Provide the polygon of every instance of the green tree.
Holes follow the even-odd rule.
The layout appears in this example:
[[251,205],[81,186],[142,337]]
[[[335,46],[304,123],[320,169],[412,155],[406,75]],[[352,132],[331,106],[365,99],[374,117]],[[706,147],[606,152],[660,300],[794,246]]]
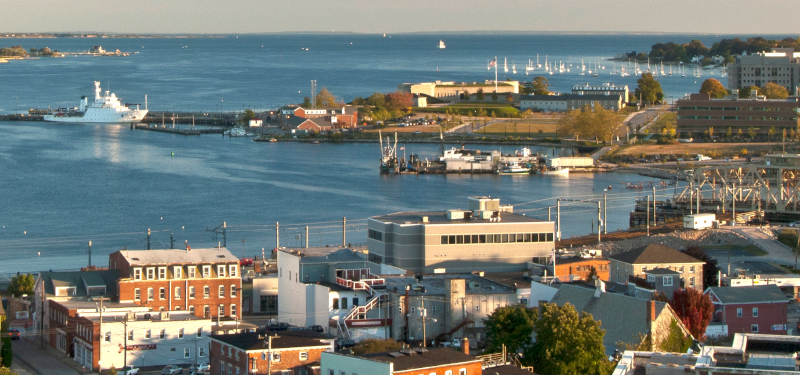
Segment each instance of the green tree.
[[471,100],[470,99],[471,93],[470,94],[469,90],[464,90],[463,94],[463,99],[467,101]]
[[733,134],[731,126],[730,128],[729,126],[726,132],[726,138],[731,139]]
[[112,365],[111,369],[109,371],[108,375],[117,375],[117,371],[114,365]]
[[493,92],[490,94],[492,101],[497,101],[499,97],[497,93],[495,92]]
[[706,329],[712,317],[714,307],[708,295],[703,294],[702,292],[694,288],[686,288],[684,289],[678,289],[674,291],[672,299],[669,303],[676,314],[683,324],[695,338],[703,341]]
[[395,351],[403,348],[403,344],[392,339],[367,339],[362,341],[357,345],[352,348],[353,354],[358,355],[381,352]]
[[788,90],[784,87],[772,82],[767,83],[761,87],[760,93],[768,99],[786,99],[789,94]]
[[12,364],[13,355],[12,350],[11,341],[10,337],[2,337],[2,347],[0,347],[0,367],[6,367],[10,368]]
[[13,371],[9,368],[4,367],[0,367],[0,375],[19,375],[18,373]]
[[748,87],[743,87],[740,89],[738,94],[739,98],[748,98],[751,96],[751,92],[755,91],[757,94],[759,89],[757,86],[746,86]]
[[692,338],[689,336],[684,334],[684,332],[676,321],[672,320],[670,323],[669,332],[666,338],[661,342],[657,344],[658,350],[671,353],[685,353],[693,342]]
[[19,297],[24,294],[32,294],[33,292],[35,280],[31,274],[22,274],[12,277],[12,278],[8,287],[7,291],[15,297]]
[[319,107],[331,107],[336,106],[340,103],[337,103],[337,98],[324,86],[319,92],[316,98],[316,105]]
[[754,127],[749,127],[747,130],[748,135],[751,141],[752,140],[756,137],[756,128]]
[[549,86],[549,82],[546,77],[540,76],[536,76],[532,81],[532,90],[533,94],[538,95],[550,95]]
[[373,93],[372,95],[365,100],[367,104],[378,108],[381,108],[386,106],[386,99],[384,94],[382,93]]
[[638,85],[635,91],[636,97],[641,97],[643,102],[653,104],[661,97],[663,97],[663,91],[659,82],[654,79],[652,73],[643,73],[640,79],[636,80]]
[[593,282],[594,277],[597,276],[597,271],[595,267],[593,266],[591,266],[589,274],[587,276],[585,281],[588,283]]
[[536,342],[525,351],[524,361],[533,366],[538,374],[547,375],[605,375],[609,373],[612,367],[606,357],[603,345],[603,338],[605,331],[600,328],[600,322],[594,320],[590,314],[584,313],[578,314],[573,305],[568,303],[561,307],[550,303],[541,305],[538,319],[534,327]]
[[244,125],[248,125],[250,120],[254,119],[256,115],[254,111],[250,109],[247,109],[241,114],[239,122]]
[[302,104],[301,103],[301,107],[308,108],[310,108],[312,105],[309,97],[304,97],[304,100]]
[[722,84],[717,80],[712,78],[708,78],[702,83],[701,88],[699,92],[703,94],[708,94],[712,98],[722,98],[728,94],[728,92]]
[[537,316],[537,309],[529,309],[523,306],[508,306],[497,309],[489,316],[484,320],[487,330],[488,346],[487,350],[490,352],[500,352],[502,345],[505,345],[510,352],[515,352],[520,348],[524,349],[531,344],[531,335],[533,331]]
[[477,91],[476,96],[476,100],[479,101],[484,101],[485,98],[483,89],[481,88],[480,87]]

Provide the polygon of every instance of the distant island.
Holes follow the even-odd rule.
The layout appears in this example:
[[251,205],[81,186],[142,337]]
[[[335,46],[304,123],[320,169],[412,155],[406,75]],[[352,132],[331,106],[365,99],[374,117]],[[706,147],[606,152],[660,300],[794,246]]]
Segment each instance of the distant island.
[[221,35],[168,35],[146,34],[124,34],[102,33],[19,33],[7,32],[5,33],[0,33],[0,38],[224,38],[227,36]]
[[743,40],[738,38],[726,39],[714,43],[711,48],[706,47],[700,40],[693,40],[685,44],[679,44],[672,42],[654,44],[648,54],[634,51],[618,54],[614,59],[628,61],[660,61],[674,63],[695,63],[704,65],[720,65],[734,62],[734,56],[744,53],[750,54],[765,51],[769,51],[773,48],[792,48],[796,51],[800,51],[800,38],[785,38],[781,40],[770,40],[760,37]]

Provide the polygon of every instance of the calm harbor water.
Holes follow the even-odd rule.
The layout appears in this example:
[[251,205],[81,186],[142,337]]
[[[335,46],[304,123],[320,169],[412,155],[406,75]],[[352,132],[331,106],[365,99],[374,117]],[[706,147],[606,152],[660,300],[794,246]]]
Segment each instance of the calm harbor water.
[[[228,222],[227,245],[236,254],[256,255],[275,246],[275,222],[281,222],[281,246],[299,246],[306,224],[310,226],[310,245],[341,244],[341,218],[347,217],[347,242],[360,243],[366,242],[366,217],[405,210],[441,210],[467,207],[467,196],[490,195],[528,215],[546,218],[546,207],[555,205],[555,198],[598,199],[610,184],[608,205],[609,229],[626,228],[636,192],[621,189],[620,181],[641,181],[649,178],[622,174],[574,174],[567,177],[543,176],[448,175],[390,176],[378,174],[378,144],[346,144],[260,143],[248,139],[213,136],[188,137],[145,131],[133,131],[124,125],[69,124],[0,122],[0,163],[3,173],[0,189],[3,204],[0,213],[0,272],[74,268],[87,264],[87,243],[92,240],[93,264],[106,264],[107,254],[125,247],[132,249],[146,249],[146,230],[151,228],[151,248],[168,248],[171,233],[178,248],[186,241],[193,247],[214,246],[223,238],[207,230]],[[596,215],[596,203],[564,203],[564,236],[588,234]],[[432,159],[438,151],[438,145],[407,144],[406,150]],[[552,153],[551,148],[533,148],[540,153]],[[497,147],[481,146],[486,151]]]
[[[620,181],[643,181],[649,178],[622,174],[575,174],[568,177],[459,175],[381,176],[377,170],[379,152],[377,144],[343,144],[257,143],[247,139],[229,139],[216,136],[188,137],[132,130],[123,125],[0,123],[0,273],[75,268],[87,264],[87,243],[92,240],[93,264],[105,265],[107,254],[122,248],[145,249],[147,228],[151,228],[151,247],[169,248],[171,233],[178,248],[186,241],[193,247],[214,246],[223,238],[209,230],[228,222],[228,247],[236,254],[254,255],[275,246],[275,222],[281,222],[281,246],[299,246],[307,224],[312,246],[341,243],[341,217],[347,217],[348,243],[366,242],[365,222],[369,216],[404,210],[440,210],[466,207],[468,195],[490,195],[528,215],[546,218],[546,207],[555,205],[555,198],[598,199],[609,185],[608,229],[626,228],[636,192],[621,190]],[[81,95],[92,95],[92,81],[98,80],[127,103],[143,103],[146,94],[152,110],[240,111],[244,108],[270,108],[302,101],[312,79],[347,101],[376,92],[394,91],[399,83],[437,80],[478,81],[495,78],[485,65],[495,56],[517,67],[518,75],[500,72],[500,78],[528,80],[542,71],[524,76],[527,59],[573,64],[571,73],[548,75],[553,90],[568,91],[573,84],[610,82],[635,86],[636,77],[619,77],[603,72],[599,78],[576,75],[581,59],[591,68],[597,61],[610,72],[612,64],[603,60],[625,51],[648,51],[655,42],[701,40],[708,45],[725,36],[657,35],[513,35],[415,34],[383,36],[350,34],[310,35],[279,34],[215,38],[78,39],[0,39],[0,46],[47,47],[66,52],[80,52],[98,43],[107,49],[140,53],[127,57],[72,57],[9,62],[0,66],[0,113],[24,112],[28,108],[76,106]],[[563,236],[589,234],[597,215],[594,203],[564,203]],[[668,97],[698,90],[700,83],[690,74],[685,79],[677,75],[660,78]],[[409,144],[406,151],[433,158],[439,146]],[[435,48],[441,38],[448,46],[443,51]],[[550,154],[551,148],[533,150]]]

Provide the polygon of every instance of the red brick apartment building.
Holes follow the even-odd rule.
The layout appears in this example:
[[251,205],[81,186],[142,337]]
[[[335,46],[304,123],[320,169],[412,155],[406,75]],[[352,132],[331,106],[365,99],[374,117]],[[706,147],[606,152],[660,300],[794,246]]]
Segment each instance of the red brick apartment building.
[[271,339],[264,332],[252,332],[224,335],[212,335],[210,351],[210,370],[212,375],[278,374],[285,375],[314,375],[319,374],[320,359],[322,352],[334,350],[334,339],[326,339],[315,333],[302,331],[281,331],[279,332],[268,332]]
[[232,316],[241,316],[241,279],[239,261],[227,248],[208,248],[210,249],[162,250],[121,250],[109,255],[109,270],[119,270],[119,278],[117,287],[120,303],[128,302],[141,306],[147,307],[152,311],[190,310],[197,317],[213,318]]
[[[759,286],[721,287],[709,287],[705,293],[710,297],[715,309],[709,328],[720,325],[727,326],[726,334],[743,333],[757,333],[779,335],[785,335],[787,331],[787,318],[788,300],[779,287],[773,284]],[[726,330],[718,330],[724,334]]]
[[594,268],[599,279],[609,281],[609,260],[602,258],[589,258],[573,257],[571,258],[560,258],[556,260],[554,270],[556,277],[565,282],[570,280],[570,276],[584,280],[586,280],[590,273],[592,268]]

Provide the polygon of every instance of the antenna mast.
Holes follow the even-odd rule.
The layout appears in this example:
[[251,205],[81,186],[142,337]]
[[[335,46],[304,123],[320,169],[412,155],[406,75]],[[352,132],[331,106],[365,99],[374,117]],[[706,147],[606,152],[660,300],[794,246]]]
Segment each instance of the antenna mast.
[[311,106],[312,108],[316,108],[316,98],[317,94],[316,85],[316,80],[311,80]]

